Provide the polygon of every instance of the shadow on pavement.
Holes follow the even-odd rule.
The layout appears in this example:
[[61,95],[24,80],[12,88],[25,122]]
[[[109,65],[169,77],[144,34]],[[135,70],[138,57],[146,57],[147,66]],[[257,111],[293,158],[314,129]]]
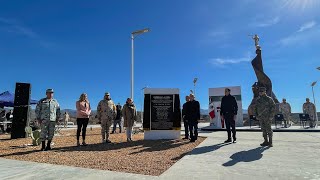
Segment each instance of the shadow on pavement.
[[227,167],[236,165],[237,163],[242,162],[251,162],[259,160],[263,157],[263,155],[262,153],[266,150],[270,148],[268,147],[257,147],[257,148],[246,151],[244,151],[238,152],[234,154],[229,158],[231,159],[230,161],[223,164],[223,166]]
[[186,155],[195,155],[204,154],[206,153],[215,151],[219,149],[224,146],[226,146],[231,144],[233,143],[218,143],[220,144],[216,144],[211,146],[207,146],[196,148],[192,151],[191,152],[187,152],[181,155],[180,156],[173,159],[171,160],[178,160],[185,156]]

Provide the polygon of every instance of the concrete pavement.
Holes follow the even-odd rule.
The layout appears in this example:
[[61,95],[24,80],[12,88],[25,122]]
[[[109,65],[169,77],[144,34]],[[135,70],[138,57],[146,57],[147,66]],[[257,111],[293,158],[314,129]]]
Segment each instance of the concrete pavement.
[[274,133],[274,148],[262,148],[258,145],[263,141],[261,133],[257,132],[238,132],[238,143],[234,144],[225,144],[221,143],[226,139],[226,132],[203,132],[199,135],[209,137],[190,153],[185,156],[168,170],[158,177],[116,172],[88,169],[64,166],[17,161],[0,158],[0,179],[96,179],[174,179],[208,179],[212,180],[217,179],[234,179],[238,180],[257,179],[261,180],[266,179],[293,179],[320,179],[320,158],[318,158],[320,151],[320,133],[310,132],[302,132],[298,133],[292,132],[288,133],[284,132],[278,133]]

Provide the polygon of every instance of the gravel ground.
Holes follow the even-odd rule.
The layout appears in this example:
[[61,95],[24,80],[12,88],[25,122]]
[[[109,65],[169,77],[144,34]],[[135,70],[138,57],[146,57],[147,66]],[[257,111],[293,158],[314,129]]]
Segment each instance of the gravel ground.
[[44,163],[72,166],[95,169],[115,171],[132,173],[148,175],[159,176],[185,155],[192,150],[206,138],[199,137],[198,141],[194,143],[184,140],[160,140],[152,141],[143,140],[143,134],[141,133],[133,136],[133,142],[126,142],[126,137],[124,133],[118,134],[110,134],[110,140],[114,143],[110,144],[102,144],[101,141],[100,128],[91,129],[87,129],[87,141],[88,146],[84,146],[76,147],[75,130],[62,131],[62,136],[55,136],[53,142],[55,143],[52,151],[44,152],[39,151],[40,146],[27,146],[25,145],[31,143],[31,138],[12,140],[6,140],[11,136],[7,135],[0,135],[0,157],[11,159]]

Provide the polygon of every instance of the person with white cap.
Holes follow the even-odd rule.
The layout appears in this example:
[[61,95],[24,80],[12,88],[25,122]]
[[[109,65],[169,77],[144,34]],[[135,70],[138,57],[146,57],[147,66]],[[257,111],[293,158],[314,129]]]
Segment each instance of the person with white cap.
[[[42,142],[41,152],[42,151],[46,151],[51,150],[51,147],[50,147],[54,134],[55,127],[56,123],[60,118],[60,107],[58,101],[52,97],[54,93],[53,89],[47,89],[46,91],[46,95],[47,97],[40,100],[37,104],[35,111],[37,120],[38,120],[41,126],[41,131],[40,138]],[[47,146],[45,146],[46,139],[47,141],[48,139]]]
[[117,113],[115,104],[114,103],[111,99],[110,97],[110,93],[108,92],[106,93],[105,94],[104,99],[99,102],[97,109],[97,118],[99,119],[99,123],[101,123],[101,127],[102,143],[111,143],[111,141],[109,139],[109,130],[115,118]]
[[303,112],[304,114],[308,114],[310,119],[310,127],[313,128],[316,126],[316,108],[315,106],[312,102],[311,103],[309,98],[306,98],[306,102],[304,103],[302,109],[303,107]]
[[289,103],[287,102],[285,98],[283,98],[282,103],[279,104],[279,109],[280,113],[282,113],[284,118],[285,128],[288,128],[286,127],[291,126],[290,120],[291,116],[291,107]]

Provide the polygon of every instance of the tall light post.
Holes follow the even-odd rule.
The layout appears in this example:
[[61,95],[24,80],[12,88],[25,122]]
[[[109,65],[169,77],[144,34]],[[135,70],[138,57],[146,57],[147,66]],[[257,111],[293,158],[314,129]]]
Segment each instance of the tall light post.
[[314,86],[316,85],[317,81],[316,81],[311,84],[312,88],[313,97],[315,109],[316,117],[316,128],[318,125],[318,117],[317,113],[316,104],[314,93]]
[[131,98],[134,99],[134,40],[138,35],[149,32],[150,30],[149,28],[145,28],[145,29],[135,31],[131,33],[132,47],[132,51],[131,66]]
[[194,84],[194,96],[196,92],[196,83],[198,79],[199,78],[194,78],[193,82]]

